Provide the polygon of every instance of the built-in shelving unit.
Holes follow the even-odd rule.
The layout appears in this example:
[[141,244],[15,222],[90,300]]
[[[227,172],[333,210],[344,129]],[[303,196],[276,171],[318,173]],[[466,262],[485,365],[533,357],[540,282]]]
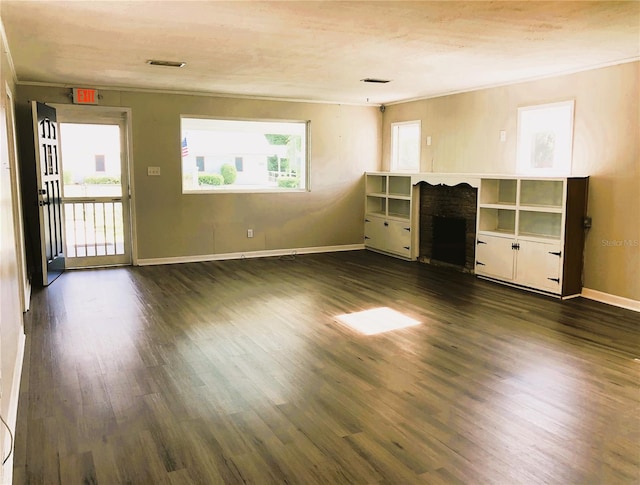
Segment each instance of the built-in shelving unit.
[[505,178],[482,178],[480,186],[478,210],[478,227],[476,251],[476,274],[563,296],[577,294],[581,292],[582,250],[584,243],[583,219],[586,215],[586,202],[588,178]]
[[366,180],[365,221],[365,246],[370,249],[399,256],[406,259],[417,259],[417,238],[416,223],[417,191],[412,184],[411,176],[407,175],[381,172],[370,172],[365,175]]

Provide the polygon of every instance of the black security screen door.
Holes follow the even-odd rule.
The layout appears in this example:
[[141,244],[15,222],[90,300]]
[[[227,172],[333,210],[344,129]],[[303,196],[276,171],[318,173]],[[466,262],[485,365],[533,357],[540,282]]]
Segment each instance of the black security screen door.
[[36,152],[37,176],[37,191],[39,211],[40,237],[42,264],[42,284],[47,286],[61,274],[65,268],[61,187],[61,170],[59,154],[58,129],[56,118],[56,110],[49,106],[33,101],[32,106]]

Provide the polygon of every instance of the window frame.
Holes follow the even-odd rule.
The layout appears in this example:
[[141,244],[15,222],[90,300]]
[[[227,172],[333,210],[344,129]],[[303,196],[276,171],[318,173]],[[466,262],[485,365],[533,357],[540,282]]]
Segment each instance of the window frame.
[[[304,149],[300,152],[304,154],[304,176],[300,178],[304,181],[304,188],[266,187],[259,187],[242,189],[235,185],[227,186],[218,186],[214,189],[191,189],[185,188],[184,177],[183,157],[180,157],[181,191],[182,195],[195,195],[200,194],[204,195],[217,194],[239,194],[274,193],[278,194],[287,193],[306,193],[311,191],[311,143],[310,128],[311,120],[291,119],[261,118],[244,118],[186,114],[180,114],[180,122],[179,145],[181,146],[185,133],[183,130],[183,119],[202,120],[227,121],[266,123],[287,123],[304,124]],[[246,173],[246,165],[243,160],[243,171],[238,173]]]
[[[421,163],[421,157],[422,145],[421,141],[422,137],[422,131],[421,120],[408,120],[410,121],[395,122],[391,123],[391,148],[390,169],[395,172],[416,173],[420,173]],[[403,168],[399,167],[399,151],[400,145],[398,141],[399,130],[401,126],[406,126],[408,125],[417,125],[418,129],[417,158],[415,167],[409,168]]]
[[[518,107],[517,133],[516,172],[521,175],[536,176],[570,176],[572,172],[573,150],[573,138],[575,122],[575,99],[557,102]],[[552,167],[534,167],[534,154],[531,149],[532,138],[536,135],[544,132],[535,132],[535,125],[544,124],[546,128],[545,133],[553,133],[559,142],[554,139],[553,155]],[[542,124],[538,118],[543,111],[558,111],[562,111],[555,116],[562,116],[561,120],[547,120]],[[558,150],[556,145],[561,145]],[[556,153],[557,149],[560,153]]]

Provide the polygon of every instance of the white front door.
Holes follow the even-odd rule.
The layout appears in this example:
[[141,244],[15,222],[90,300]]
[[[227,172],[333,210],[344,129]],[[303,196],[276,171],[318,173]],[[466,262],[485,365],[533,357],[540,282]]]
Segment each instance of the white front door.
[[97,111],[87,107],[85,112],[70,108],[68,112],[59,107],[63,172],[63,202],[65,218],[67,268],[131,264],[132,259],[128,169],[126,119],[121,112]]

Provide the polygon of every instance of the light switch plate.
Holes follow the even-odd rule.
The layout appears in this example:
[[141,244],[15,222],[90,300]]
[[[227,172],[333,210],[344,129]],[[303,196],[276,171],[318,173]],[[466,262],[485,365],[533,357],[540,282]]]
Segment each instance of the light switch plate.
[[161,174],[161,172],[160,167],[156,167],[148,166],[148,175],[151,176],[160,176]]

